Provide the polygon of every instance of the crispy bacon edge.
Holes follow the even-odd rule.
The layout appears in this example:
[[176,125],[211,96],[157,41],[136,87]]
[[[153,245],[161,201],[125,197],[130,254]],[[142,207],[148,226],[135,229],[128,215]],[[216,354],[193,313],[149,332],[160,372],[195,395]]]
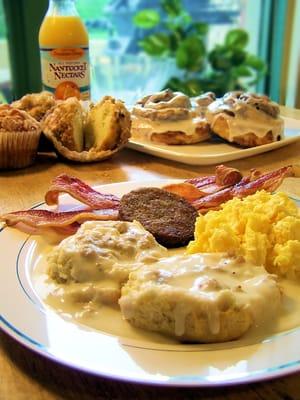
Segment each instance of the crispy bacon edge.
[[[249,179],[243,179],[237,184],[210,195],[201,198],[191,203],[197,209],[199,213],[204,214],[210,210],[218,210],[223,203],[235,197],[239,198],[243,198],[260,190],[265,190],[271,193],[279,187],[285,177],[294,176],[294,170],[292,165],[289,165],[262,175],[255,179],[251,180],[251,176]],[[252,173],[252,177],[256,175]]]
[[79,227],[81,223],[90,220],[117,220],[119,216],[118,210],[112,209],[105,209],[101,210],[93,210],[56,212],[45,210],[29,210],[12,212],[0,216],[0,221],[4,221],[7,226],[15,228],[27,233],[36,234],[40,234],[50,228],[56,232],[63,235],[69,235],[75,233]]
[[[52,229],[60,234],[67,235],[75,233],[82,222],[89,220],[117,220],[119,217],[118,209],[114,207],[110,208],[104,208],[104,203],[99,202],[103,208],[99,209],[56,212],[45,210],[29,210],[12,212],[0,216],[0,221],[5,222],[7,226],[16,228],[27,233],[40,234],[48,229]],[[204,214],[210,210],[218,210],[223,203],[235,197],[242,198],[255,193],[259,190],[264,190],[272,192],[278,188],[285,177],[296,175],[293,166],[290,165],[262,175],[259,171],[253,169],[248,176],[240,179],[239,174],[235,174],[235,179],[239,179],[239,182],[216,192],[196,199],[197,200],[190,199],[191,204],[197,209],[199,213]],[[196,178],[186,181],[182,184],[178,184],[189,191],[191,185],[194,194],[198,189],[189,182],[198,180],[202,182],[204,187],[208,182],[212,182],[212,176],[201,178]],[[97,192],[76,178],[72,178],[87,188],[92,196],[94,192],[101,196],[107,196],[114,204],[119,203],[119,199],[115,196],[111,195],[103,195]],[[53,198],[58,198],[59,191]],[[60,177],[64,176],[70,178],[66,175],[60,175]],[[228,168],[223,166],[218,166],[224,168]]]
[[222,165],[220,165],[215,168],[215,175],[210,175],[210,176],[187,179],[183,183],[173,184],[168,185],[163,188],[168,191],[179,195],[185,198],[187,201],[192,202],[196,200],[206,196],[220,191],[224,189],[229,186],[236,184],[242,180],[242,173],[237,169],[229,167]]
[[59,193],[66,193],[77,200],[87,205],[93,209],[117,209],[119,206],[120,200],[117,196],[110,194],[103,194],[95,190],[85,183],[79,179],[66,174],[60,174],[52,180],[49,190],[45,193],[45,200],[47,205],[57,205],[59,201]]

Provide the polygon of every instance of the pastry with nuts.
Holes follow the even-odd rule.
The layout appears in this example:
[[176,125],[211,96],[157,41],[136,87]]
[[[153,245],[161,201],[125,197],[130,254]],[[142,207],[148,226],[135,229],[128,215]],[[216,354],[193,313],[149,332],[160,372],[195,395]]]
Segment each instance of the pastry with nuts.
[[42,123],[44,135],[51,141],[59,154],[68,159],[81,162],[88,162],[99,161],[110,157],[121,149],[128,141],[130,134],[130,114],[122,102],[106,95],[102,100],[95,104],[86,105],[74,97],[58,102],[49,112]]
[[53,107],[55,106],[56,102],[54,95],[52,93],[45,91],[38,93],[33,93],[25,95],[18,100],[11,103],[12,107],[25,111],[38,121],[42,120],[47,112]]
[[236,91],[227,93],[221,98],[216,100],[210,104],[207,109],[206,116],[212,131],[216,134],[229,142],[238,144],[244,147],[252,147],[271,143],[283,139],[284,122],[280,115],[280,110],[278,104],[270,100],[268,96]]
[[204,141],[210,137],[210,129],[205,117],[201,116],[192,105],[190,98],[181,92],[173,92],[170,88],[160,92],[150,95],[144,97],[136,103],[132,110],[132,125],[131,132],[133,138],[149,140],[156,143],[172,145],[191,144]]
[[24,111],[13,108],[11,105],[0,105],[0,169],[14,169],[26,167],[30,165],[34,162],[36,156],[41,130],[40,123]]

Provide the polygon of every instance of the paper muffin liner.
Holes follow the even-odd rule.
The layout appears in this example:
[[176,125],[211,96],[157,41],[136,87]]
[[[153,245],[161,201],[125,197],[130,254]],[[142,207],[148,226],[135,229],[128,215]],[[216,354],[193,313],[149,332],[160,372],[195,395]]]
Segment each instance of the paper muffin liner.
[[0,132],[0,169],[16,169],[26,167],[34,163],[37,152],[38,145],[41,132],[40,128],[32,131],[20,131],[16,132],[12,131],[8,132]]

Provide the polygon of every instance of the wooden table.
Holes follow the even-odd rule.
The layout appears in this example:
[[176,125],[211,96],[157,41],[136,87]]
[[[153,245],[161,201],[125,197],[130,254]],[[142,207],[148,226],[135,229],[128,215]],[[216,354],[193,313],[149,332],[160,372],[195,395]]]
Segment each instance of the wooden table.
[[[5,334],[1,332],[0,365],[0,400],[43,400],[66,399],[82,400],[91,399],[199,399],[258,400],[262,399],[275,400],[286,399],[284,400],[300,399],[300,373],[283,378],[261,383],[255,383],[250,385],[211,389],[182,389],[153,387],[131,384],[94,377],[57,364],[32,352],[16,342]],[[213,166],[200,167],[196,166],[189,166],[157,158],[126,149],[112,159],[100,163],[83,165],[58,162],[54,159],[40,157],[35,165],[29,168],[18,171],[8,172],[0,172],[0,213],[21,209],[25,209],[42,200],[52,178],[63,172],[74,175],[90,184],[99,184],[158,178],[187,178],[213,173]],[[300,164],[300,142],[295,143],[277,150],[253,157],[228,163],[230,166],[238,168],[246,173],[253,167],[264,170],[269,170],[289,164]],[[300,111],[284,109],[284,114],[291,117],[300,119]]]

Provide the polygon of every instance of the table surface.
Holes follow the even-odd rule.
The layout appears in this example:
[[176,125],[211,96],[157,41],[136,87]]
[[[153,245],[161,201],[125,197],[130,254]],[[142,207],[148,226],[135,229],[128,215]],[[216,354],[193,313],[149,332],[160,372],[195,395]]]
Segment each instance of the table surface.
[[[1,346],[0,351],[0,400],[21,400],[88,399],[178,399],[200,399],[257,400],[261,399],[276,400],[283,399],[288,400],[295,399],[300,400],[300,373],[265,382],[225,388],[193,389],[162,388],[131,384],[95,377],[57,364],[27,349],[16,342],[4,333],[0,333]],[[100,163],[79,165],[80,164],[58,162],[56,159],[43,156],[39,157],[35,165],[29,168],[17,171],[0,171],[0,213],[28,208],[42,199],[52,178],[63,172],[76,176],[89,184],[103,184],[108,183],[161,178],[188,178],[207,175],[213,173],[214,166],[191,166],[153,157],[127,149],[125,149],[112,159]],[[226,164],[241,170],[244,174],[253,168],[264,170],[270,170],[286,165],[300,163],[300,140],[298,142],[283,148],[249,158],[235,161]],[[289,117],[300,119],[300,110],[294,110],[283,108],[283,114]]]

